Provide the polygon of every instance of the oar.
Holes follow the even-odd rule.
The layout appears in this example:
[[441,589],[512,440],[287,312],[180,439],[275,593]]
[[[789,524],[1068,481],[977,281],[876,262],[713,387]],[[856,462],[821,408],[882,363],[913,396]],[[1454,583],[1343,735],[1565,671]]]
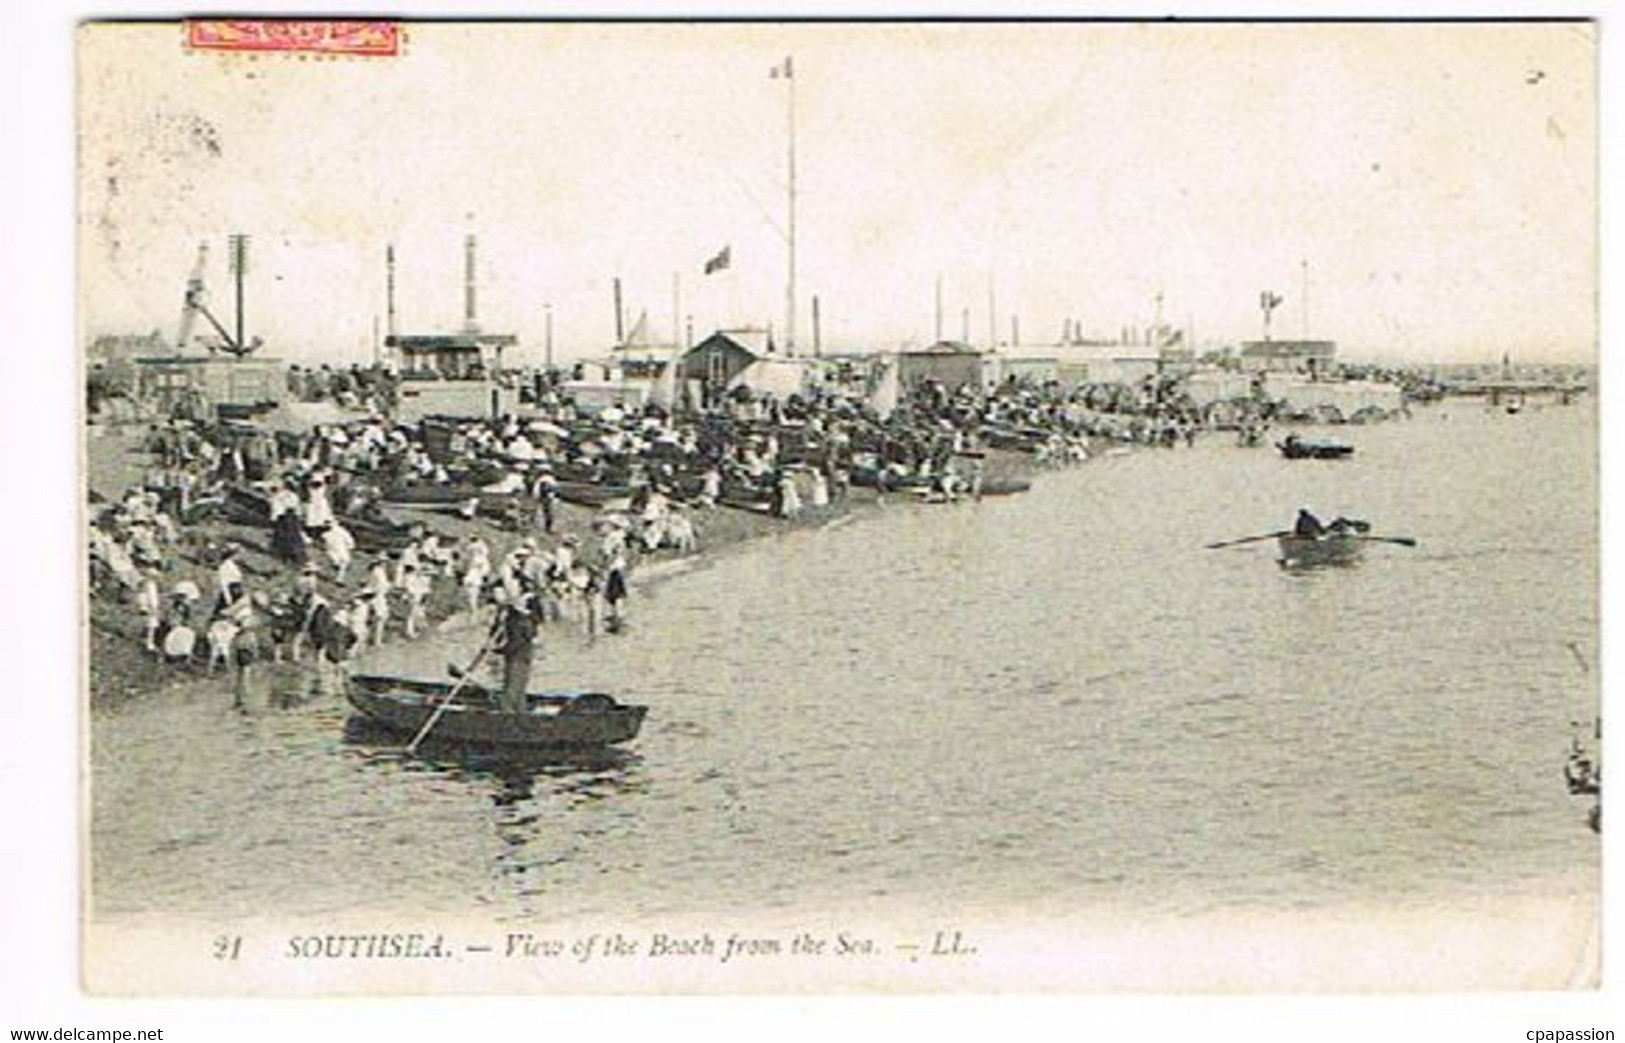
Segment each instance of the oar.
[[455,700],[457,695],[465,688],[473,677],[476,669],[493,647],[497,635],[493,632],[451,689],[406,748],[406,754],[414,754],[420,744]]
[[1410,547],[1416,547],[1418,543],[1417,539],[1410,537],[1390,537],[1359,534],[1352,537],[1363,541],[1389,543]]
[[1233,540],[1219,542],[1206,545],[1204,549],[1218,549],[1276,538],[1292,534],[1291,530],[1282,530],[1274,532]]

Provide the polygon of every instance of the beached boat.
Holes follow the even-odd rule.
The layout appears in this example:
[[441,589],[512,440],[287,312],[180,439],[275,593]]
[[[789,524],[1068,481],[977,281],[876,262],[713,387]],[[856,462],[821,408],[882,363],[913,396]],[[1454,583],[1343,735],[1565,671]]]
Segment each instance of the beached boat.
[[[416,528],[410,525],[396,522],[378,513],[361,515],[347,512],[340,515],[339,520],[351,533],[355,540],[357,549],[367,553],[387,552],[402,549],[416,538]],[[266,528],[271,527],[269,496],[256,490],[232,487],[225,492],[224,508],[227,519],[238,524]]]
[[980,490],[981,496],[1000,496],[1024,493],[1030,490],[1033,482],[1024,478],[1005,477],[984,479]]
[[556,483],[555,492],[559,499],[581,506],[590,507],[602,507],[613,500],[631,498],[637,490],[631,485],[562,480]]
[[1291,436],[1276,445],[1286,459],[1342,459],[1354,454],[1354,446],[1329,441],[1300,439],[1295,436]]
[[[524,714],[508,714],[497,711],[489,691],[467,686],[456,694],[431,731],[437,741],[510,749],[572,749],[601,747],[626,742],[636,737],[648,708],[620,703],[611,696],[597,692],[532,694]],[[374,675],[351,676],[348,697],[352,705],[369,719],[407,737],[416,736],[452,692],[453,683]]]
[[927,490],[934,482],[931,475],[901,474],[891,469],[859,464],[849,469],[849,481],[853,487],[881,489],[883,491],[899,491],[913,489]]
[[454,507],[476,498],[482,509],[509,506],[522,495],[517,492],[496,492],[483,489],[478,486],[465,484],[446,484],[425,481],[401,483],[384,489],[378,499],[387,504],[422,507]]
[[1285,534],[1278,537],[1282,565],[1289,567],[1312,567],[1334,565],[1347,565],[1358,561],[1362,554],[1366,540],[1357,534],[1327,533],[1319,536],[1304,536]]

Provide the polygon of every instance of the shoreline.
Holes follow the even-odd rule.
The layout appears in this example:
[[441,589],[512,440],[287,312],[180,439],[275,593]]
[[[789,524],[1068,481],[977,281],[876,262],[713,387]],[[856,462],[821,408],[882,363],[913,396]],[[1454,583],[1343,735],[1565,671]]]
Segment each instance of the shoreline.
[[[131,605],[94,596],[87,587],[81,619],[86,635],[85,683],[91,715],[109,715],[168,693],[217,691],[228,701],[234,677],[229,668],[210,673],[203,666],[173,667],[142,647],[141,626]],[[699,546],[687,554],[664,549],[637,558],[628,579],[634,596],[692,573],[750,545],[796,531],[819,531],[876,516],[890,505],[928,506],[905,492],[884,496],[869,488],[855,488],[825,508],[805,507],[798,517],[786,519],[720,505],[694,513]],[[279,588],[293,584],[297,571],[269,556],[269,530],[213,518],[184,528],[175,568],[163,577],[165,587],[187,579],[206,591],[212,589],[213,568],[198,556],[229,540],[243,546],[243,564],[257,582]],[[535,538],[544,550],[572,535],[588,546],[600,511],[561,501],[552,534],[514,531],[482,518],[474,520],[412,508],[391,509],[394,517],[419,522],[451,542],[476,534],[489,543],[493,561],[499,560],[526,538]],[[478,625],[455,585],[440,583],[428,601],[428,622],[415,639],[393,629],[383,645],[356,649],[348,662]],[[260,664],[251,709],[277,704],[276,694],[305,687],[310,669],[308,657],[301,662],[265,661]],[[1033,480],[1048,471],[1025,452],[993,450],[986,459],[988,478]],[[103,496],[123,494],[117,478],[130,464],[103,460],[92,463],[89,488]],[[365,566],[360,555],[346,585],[323,574],[322,593],[350,596],[365,582]],[[127,456],[143,452],[113,438],[90,441],[86,455],[111,448]],[[548,624],[548,629],[580,626],[579,618],[571,616]],[[1091,439],[1089,460],[1101,455],[1109,440]]]

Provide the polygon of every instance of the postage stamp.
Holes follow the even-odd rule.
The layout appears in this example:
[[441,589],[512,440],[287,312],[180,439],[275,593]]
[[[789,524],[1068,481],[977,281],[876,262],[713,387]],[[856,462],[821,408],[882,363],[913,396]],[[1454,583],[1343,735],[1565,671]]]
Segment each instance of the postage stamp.
[[395,57],[401,52],[402,38],[401,25],[390,21],[345,21],[260,19],[256,20],[193,20],[185,23],[187,49],[202,51],[355,57]]

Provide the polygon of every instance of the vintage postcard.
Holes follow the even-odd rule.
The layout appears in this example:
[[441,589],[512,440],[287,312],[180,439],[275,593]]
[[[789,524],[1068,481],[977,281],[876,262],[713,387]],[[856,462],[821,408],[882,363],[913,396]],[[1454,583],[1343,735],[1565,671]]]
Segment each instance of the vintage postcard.
[[1600,981],[1597,26],[1590,22],[480,22],[215,20],[87,23],[77,29],[78,328],[84,401],[83,987],[96,996],[658,993],[1330,992],[1594,989]]

